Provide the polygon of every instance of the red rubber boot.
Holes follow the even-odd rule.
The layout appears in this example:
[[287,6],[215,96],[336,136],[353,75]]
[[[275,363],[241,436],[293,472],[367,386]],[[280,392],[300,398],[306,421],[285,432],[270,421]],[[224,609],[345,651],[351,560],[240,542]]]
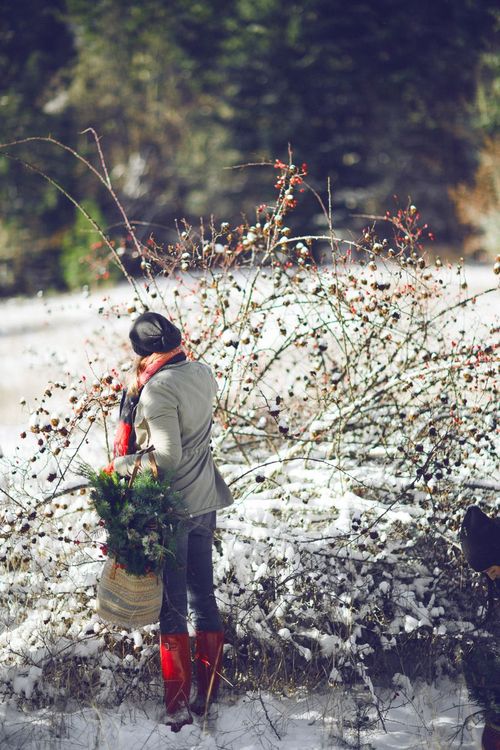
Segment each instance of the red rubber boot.
[[224,631],[207,632],[199,630],[196,634],[196,648],[195,657],[197,673],[197,683],[198,689],[196,699],[191,705],[191,709],[195,714],[202,716],[207,712],[209,705],[217,699],[220,677],[224,639]]
[[188,632],[178,634],[160,634],[160,653],[161,667],[164,683],[165,703],[168,716],[167,724],[171,727],[172,731],[177,732],[185,725],[193,722],[189,706],[189,699],[191,683],[191,662],[189,638]]

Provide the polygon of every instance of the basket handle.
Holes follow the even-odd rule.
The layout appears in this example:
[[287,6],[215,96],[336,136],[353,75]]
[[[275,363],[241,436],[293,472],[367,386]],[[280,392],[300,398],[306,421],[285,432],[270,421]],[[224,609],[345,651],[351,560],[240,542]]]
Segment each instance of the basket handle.
[[154,446],[151,446],[146,449],[139,452],[136,457],[131,475],[129,479],[128,486],[131,487],[140,468],[143,455],[148,454],[149,461],[152,474],[155,479],[158,479],[159,471],[157,462],[155,457],[153,453],[154,449]]
[[159,475],[159,470],[157,462],[153,452],[153,447],[148,453],[151,471],[154,478],[157,480]]

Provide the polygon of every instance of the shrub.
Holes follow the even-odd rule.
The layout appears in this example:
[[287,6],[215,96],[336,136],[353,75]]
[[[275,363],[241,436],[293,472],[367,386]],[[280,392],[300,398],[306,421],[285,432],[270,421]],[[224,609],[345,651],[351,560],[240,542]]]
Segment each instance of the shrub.
[[[368,687],[385,655],[424,639],[452,643],[474,630],[482,595],[465,569],[459,578],[456,533],[465,508],[473,500],[483,506],[493,502],[497,461],[497,329],[488,322],[463,322],[482,302],[480,294],[469,294],[464,266],[446,267],[439,258],[430,265],[423,244],[433,238],[412,204],[384,217],[371,217],[359,240],[346,242],[335,235],[330,208],[322,203],[329,231],[323,234],[292,234],[285,222],[307,184],[307,167],[275,161],[275,196],[257,209],[255,221],[182,227],[176,244],[140,243],[130,226],[130,245],[140,258],[145,284],[131,278],[132,300],[101,312],[120,316],[154,308],[173,318],[182,328],[190,355],[211,365],[220,383],[213,450],[235,492],[236,504],[221,520],[216,571],[218,590],[233,642],[233,674],[243,681],[256,648],[265,652],[269,679],[300,680],[319,674],[333,682],[363,680]],[[97,352],[93,360],[94,382],[82,378],[52,383],[31,413],[30,429],[36,443],[31,457],[16,466],[14,481],[5,489],[3,564],[9,593],[5,631],[19,619],[18,638],[27,638],[18,665],[37,656],[37,664],[49,664],[60,651],[89,658],[99,669],[111,655],[118,671],[131,661],[122,637],[102,630],[91,614],[99,565],[100,530],[81,490],[68,491],[76,457],[89,440],[103,452],[121,387],[117,371],[105,371],[110,352]],[[134,656],[136,669],[149,675],[148,645]],[[55,416],[49,401],[57,391],[67,399],[65,409]],[[34,595],[47,602],[47,611],[31,608]],[[59,582],[64,574],[78,582],[69,590]],[[123,370],[131,363],[118,352]],[[4,665],[15,658],[5,650]],[[80,645],[92,638],[95,646]]]

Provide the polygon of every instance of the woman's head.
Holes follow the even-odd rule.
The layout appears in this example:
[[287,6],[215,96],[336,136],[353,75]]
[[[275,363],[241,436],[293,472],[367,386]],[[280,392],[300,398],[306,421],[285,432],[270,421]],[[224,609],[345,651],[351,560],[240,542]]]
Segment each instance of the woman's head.
[[182,338],[180,330],[170,321],[159,313],[151,312],[147,312],[138,316],[133,325],[130,331],[129,336],[133,349],[141,358],[157,352],[167,352],[179,346]]
[[500,523],[486,515],[478,506],[470,506],[467,511],[463,521],[460,533],[460,540],[464,554],[468,562],[474,570],[484,572],[493,580],[500,576]]

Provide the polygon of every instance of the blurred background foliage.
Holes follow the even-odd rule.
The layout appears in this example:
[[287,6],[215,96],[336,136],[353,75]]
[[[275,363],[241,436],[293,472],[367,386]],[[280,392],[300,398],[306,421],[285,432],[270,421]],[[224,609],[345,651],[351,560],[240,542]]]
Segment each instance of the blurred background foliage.
[[[253,221],[255,204],[272,199],[272,177],[266,169],[227,169],[235,165],[286,158],[290,143],[297,163],[308,162],[311,185],[324,195],[327,178],[331,178],[336,230],[342,236],[359,227],[358,213],[382,213],[394,207],[394,194],[404,205],[411,195],[442,244],[480,254],[495,252],[500,182],[498,12],[493,0],[424,0],[410,5],[399,0],[300,0],[144,0],[135,3],[128,0],[0,0],[0,144],[35,135],[53,135],[96,163],[95,145],[85,129],[91,127],[99,134],[113,182],[143,240],[152,233],[159,242],[176,240],[176,220],[198,221],[201,215],[238,222],[243,214]],[[30,293],[45,285],[58,289],[88,282],[80,258],[85,256],[85,231],[70,202],[51,185],[13,159],[0,158],[0,294]],[[6,149],[11,155],[38,165],[79,200],[85,201],[120,243],[120,219],[104,190],[80,163],[47,143],[31,143]],[[313,195],[304,195],[293,220],[307,223],[311,232],[321,228],[323,220]],[[89,226],[88,246],[96,241]]]

